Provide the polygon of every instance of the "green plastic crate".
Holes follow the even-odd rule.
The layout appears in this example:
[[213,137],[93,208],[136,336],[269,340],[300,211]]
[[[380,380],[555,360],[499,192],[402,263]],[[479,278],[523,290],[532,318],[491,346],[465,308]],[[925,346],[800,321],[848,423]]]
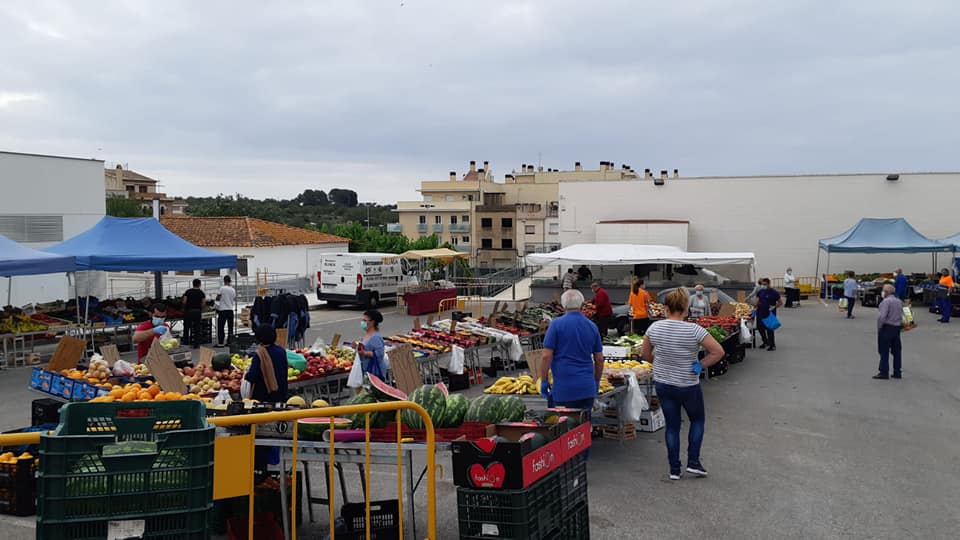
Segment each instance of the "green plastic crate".
[[183,525],[146,538],[194,538],[192,521],[203,521],[204,531],[212,503],[214,441],[215,427],[206,423],[204,403],[196,401],[170,402],[96,403],[74,403],[65,405],[61,411],[61,423],[52,436],[41,436],[38,509],[38,538],[106,538],[107,521],[145,519],[172,524],[171,520],[186,519]]

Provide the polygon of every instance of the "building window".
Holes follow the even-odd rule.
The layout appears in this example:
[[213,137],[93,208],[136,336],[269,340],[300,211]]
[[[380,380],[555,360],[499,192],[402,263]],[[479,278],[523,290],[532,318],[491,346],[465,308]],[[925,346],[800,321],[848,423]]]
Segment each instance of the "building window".
[[454,236],[450,238],[450,243],[455,246],[458,245],[459,241],[458,237]]
[[492,224],[493,222],[492,218],[481,218],[481,227],[487,229],[492,228]]
[[36,242],[58,242],[63,240],[63,216],[51,216],[35,215],[25,216],[21,215],[5,216],[0,215],[0,234],[14,241],[31,243]]
[[248,259],[244,258],[237,258],[237,273],[241,276],[247,277],[248,273]]
[[536,226],[534,225],[525,225],[525,234],[530,235],[536,234]]
[[464,215],[462,216],[461,217],[461,223],[466,224],[470,222],[470,216],[468,215]]
[[504,228],[512,228],[513,224],[513,222],[512,218],[501,218],[501,227]]
[[502,249],[513,249],[513,240],[511,239],[502,239],[501,241],[501,245]]
[[458,222],[458,217],[455,215],[451,215],[450,218],[450,224],[452,225],[456,225]]
[[493,245],[493,240],[488,238],[486,238],[481,240],[481,248],[486,249],[492,249]]
[[139,192],[142,193],[147,193],[147,186],[139,186]]
[[470,242],[470,237],[468,236],[462,236],[461,241],[464,244],[469,244]]
[[126,186],[125,187],[126,191],[127,191],[130,193],[134,193],[135,191],[135,187],[132,185],[128,185]]
[[420,215],[419,218],[419,224],[426,224],[426,216],[424,215]]
[[468,201],[472,201],[474,200],[474,196],[471,194],[466,196]]
[[559,234],[559,224],[557,223],[551,223],[550,222],[548,231],[550,235],[555,235]]
[[548,209],[547,216],[548,217],[558,217],[559,211],[559,207],[557,202],[551,202]]
[[442,224],[442,216],[438,215],[436,215],[434,219],[434,223],[437,224]]

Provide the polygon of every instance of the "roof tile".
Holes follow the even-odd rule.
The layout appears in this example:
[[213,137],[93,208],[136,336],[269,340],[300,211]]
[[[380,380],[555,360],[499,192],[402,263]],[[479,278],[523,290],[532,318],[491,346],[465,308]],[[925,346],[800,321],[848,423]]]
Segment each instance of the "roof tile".
[[248,217],[204,217],[182,216],[163,216],[160,221],[167,229],[195,245],[205,247],[271,247],[275,246],[341,243],[349,243],[349,239],[333,235]]

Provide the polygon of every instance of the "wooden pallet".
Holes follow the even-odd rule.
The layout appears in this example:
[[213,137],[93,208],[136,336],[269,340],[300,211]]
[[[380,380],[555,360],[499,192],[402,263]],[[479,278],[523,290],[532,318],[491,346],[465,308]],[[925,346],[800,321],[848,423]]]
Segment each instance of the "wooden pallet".
[[604,425],[601,429],[603,438],[615,440],[630,440],[638,438],[635,424],[629,423],[622,426],[614,425]]

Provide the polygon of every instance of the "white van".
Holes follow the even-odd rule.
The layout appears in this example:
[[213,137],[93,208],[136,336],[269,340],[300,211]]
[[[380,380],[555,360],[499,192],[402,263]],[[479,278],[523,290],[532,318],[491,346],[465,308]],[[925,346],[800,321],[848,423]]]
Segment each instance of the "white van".
[[413,283],[414,278],[405,275],[406,262],[396,258],[396,254],[378,253],[337,253],[322,255],[320,270],[317,273],[317,298],[333,307],[343,304],[353,304],[372,308],[378,306],[384,300],[396,300],[399,287]]

